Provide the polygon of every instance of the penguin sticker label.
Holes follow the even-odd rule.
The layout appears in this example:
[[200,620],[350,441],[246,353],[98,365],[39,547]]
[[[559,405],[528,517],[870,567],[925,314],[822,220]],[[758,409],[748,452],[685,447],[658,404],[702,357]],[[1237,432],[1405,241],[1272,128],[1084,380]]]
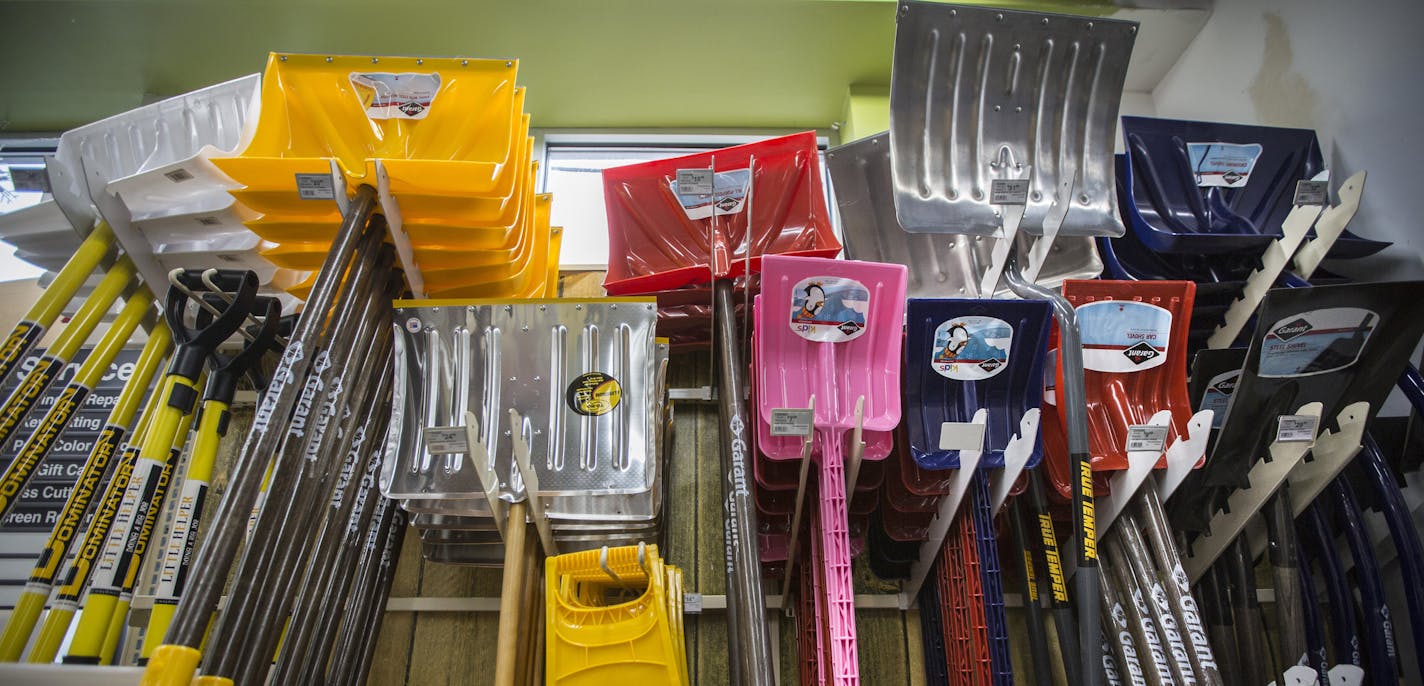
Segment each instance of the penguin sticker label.
[[794,287],[790,307],[790,326],[797,335],[811,341],[836,343],[847,342],[860,337],[865,331],[869,306],[869,289],[859,282],[848,278],[827,276],[804,279]]
[[1262,341],[1258,369],[1258,376],[1272,378],[1299,377],[1326,373],[1354,365],[1380,318],[1372,311],[1359,308],[1324,308],[1286,317],[1272,324]]
[[936,329],[930,364],[937,373],[949,379],[961,381],[976,381],[990,378],[1002,372],[1007,365],[1014,327],[1002,320],[985,316],[963,316],[943,322]]
[[1170,338],[1172,315],[1168,310],[1146,303],[1128,300],[1105,300],[1083,304],[1076,309],[1080,331],[1085,369],[1113,373],[1129,373],[1154,368],[1165,363]]

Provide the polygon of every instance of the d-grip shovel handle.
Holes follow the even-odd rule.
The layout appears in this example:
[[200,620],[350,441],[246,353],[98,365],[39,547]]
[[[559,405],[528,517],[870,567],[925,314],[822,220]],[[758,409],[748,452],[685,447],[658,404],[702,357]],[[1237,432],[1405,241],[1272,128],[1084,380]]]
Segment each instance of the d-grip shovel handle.
[[[251,338],[238,354],[230,356],[213,354],[213,361],[204,395],[204,400],[214,400],[230,405],[234,399],[238,380],[256,365],[267,352],[278,349],[276,338],[282,326],[280,302],[274,298],[260,297],[255,299],[254,309],[264,310],[261,324],[247,328]],[[199,328],[210,325],[213,317],[207,310],[200,310],[197,320]],[[205,299],[212,303],[211,294],[204,294]]]
[[235,332],[251,311],[256,298],[258,279],[254,271],[220,270],[211,279],[225,291],[232,294],[231,302],[226,302],[221,314],[205,325],[189,328],[184,321],[184,314],[190,293],[205,290],[201,270],[183,270],[172,277],[185,288],[174,286],[168,290],[165,311],[166,319],[178,345],[168,371],[190,380],[197,380],[206,359],[218,346]]

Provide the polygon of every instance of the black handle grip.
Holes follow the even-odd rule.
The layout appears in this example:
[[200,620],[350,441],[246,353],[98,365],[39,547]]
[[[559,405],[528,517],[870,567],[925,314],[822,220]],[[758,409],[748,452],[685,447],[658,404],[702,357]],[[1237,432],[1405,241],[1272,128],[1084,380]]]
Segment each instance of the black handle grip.
[[[197,319],[198,326],[189,327],[184,320],[184,314],[189,298],[188,292],[177,287],[170,287],[167,295],[165,317],[178,345],[168,372],[195,380],[201,372],[203,365],[214,349],[234,333],[252,310],[259,284],[256,274],[250,270],[217,270],[212,281],[233,297],[230,303],[219,297],[221,314],[215,317]],[[201,281],[202,270],[184,270],[176,280],[193,291],[206,288]],[[192,288],[189,279],[197,278],[198,288]]]
[[259,302],[266,302],[263,323],[246,328],[252,337],[238,354],[231,356],[214,356],[216,361],[210,375],[204,398],[231,404],[234,397],[239,379],[255,366],[267,352],[278,349],[276,338],[282,322],[279,301],[272,298],[258,298]]

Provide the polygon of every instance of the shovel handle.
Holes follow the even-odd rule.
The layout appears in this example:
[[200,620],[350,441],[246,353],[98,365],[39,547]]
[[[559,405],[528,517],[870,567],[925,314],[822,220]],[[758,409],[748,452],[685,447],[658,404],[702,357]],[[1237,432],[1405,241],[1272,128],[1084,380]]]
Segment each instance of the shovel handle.
[[521,607],[520,602],[524,577],[526,527],[527,501],[520,501],[510,505],[508,512],[508,523],[505,529],[505,550],[498,629],[494,686],[515,686],[518,667]]

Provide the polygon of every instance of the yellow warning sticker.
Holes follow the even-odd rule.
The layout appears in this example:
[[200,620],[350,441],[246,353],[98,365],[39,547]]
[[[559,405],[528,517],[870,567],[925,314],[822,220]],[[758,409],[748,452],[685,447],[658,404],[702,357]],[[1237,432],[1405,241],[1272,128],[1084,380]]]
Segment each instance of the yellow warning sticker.
[[576,377],[568,388],[566,397],[569,407],[578,414],[589,416],[599,416],[611,412],[620,402],[622,389],[618,381],[609,375],[601,372],[589,372]]

